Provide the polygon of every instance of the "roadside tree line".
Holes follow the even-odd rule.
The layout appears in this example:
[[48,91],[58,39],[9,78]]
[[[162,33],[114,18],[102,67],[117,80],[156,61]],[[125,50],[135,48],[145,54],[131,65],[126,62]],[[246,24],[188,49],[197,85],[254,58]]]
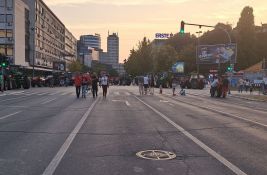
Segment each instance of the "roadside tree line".
[[[170,70],[172,65],[177,61],[185,61],[185,73],[196,72],[197,68],[196,61],[196,50],[197,44],[203,45],[224,44],[228,44],[229,42],[228,38],[222,28],[228,31],[232,39],[232,43],[237,43],[237,63],[235,66],[236,71],[242,70],[259,62],[264,58],[267,58],[267,32],[262,32],[260,27],[255,26],[253,11],[252,7],[247,6],[242,11],[237,25],[234,29],[230,24],[218,23],[213,30],[206,32],[200,37],[198,39],[196,35],[187,33],[185,34],[176,34],[167,40],[166,39],[162,45],[157,46],[156,41],[151,41],[145,37],[138,43],[137,48],[132,49],[128,58],[125,62],[125,68],[128,74],[135,76],[152,72],[156,73]],[[217,65],[200,65],[200,72],[205,73],[212,68],[217,68]],[[221,66],[225,70],[229,63]]]

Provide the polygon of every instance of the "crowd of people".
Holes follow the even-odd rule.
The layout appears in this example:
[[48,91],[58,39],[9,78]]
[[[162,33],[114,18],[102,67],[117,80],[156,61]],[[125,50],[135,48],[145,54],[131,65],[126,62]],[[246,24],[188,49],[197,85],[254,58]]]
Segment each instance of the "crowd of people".
[[79,98],[81,93],[81,97],[83,98],[87,98],[86,97],[87,92],[91,90],[92,92],[93,98],[99,97],[98,96],[98,86],[101,86],[103,90],[103,97],[106,98],[107,94],[107,90],[109,86],[109,79],[107,75],[105,74],[104,74],[98,78],[98,77],[95,73],[91,74],[87,73],[83,74],[84,73],[76,73],[74,80],[75,87],[76,91],[76,95],[78,99]]

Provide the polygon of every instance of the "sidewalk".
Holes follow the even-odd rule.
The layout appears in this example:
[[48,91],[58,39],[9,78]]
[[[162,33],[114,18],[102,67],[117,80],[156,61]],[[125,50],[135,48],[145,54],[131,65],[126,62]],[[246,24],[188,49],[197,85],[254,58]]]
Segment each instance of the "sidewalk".
[[[263,102],[267,102],[267,95],[263,95],[261,92],[260,95],[258,91],[255,91],[251,94],[248,92],[243,91],[243,93],[239,93],[238,91],[234,90],[232,90],[230,95],[228,96],[235,98],[240,98],[246,100],[256,101]],[[201,95],[210,96],[210,89],[211,88],[207,87],[202,90],[194,89],[185,89],[186,93],[186,94],[197,95]],[[172,94],[172,89],[170,88],[164,88],[163,91],[163,93],[167,93]],[[179,93],[180,89],[181,88],[176,89],[176,94]],[[157,89],[157,90],[155,89],[156,92],[160,90]]]

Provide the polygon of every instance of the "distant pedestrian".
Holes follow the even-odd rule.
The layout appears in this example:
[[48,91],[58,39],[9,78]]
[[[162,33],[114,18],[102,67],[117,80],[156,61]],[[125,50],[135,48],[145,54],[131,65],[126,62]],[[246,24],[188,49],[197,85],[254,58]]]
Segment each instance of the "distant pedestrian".
[[86,76],[84,75],[83,74],[81,79],[82,85],[81,83],[82,87],[82,98],[86,98],[86,93],[88,86],[88,80]]
[[98,95],[98,78],[95,73],[94,75],[93,73],[92,78],[92,90],[93,98],[97,97]]
[[238,92],[241,93],[243,92],[244,81],[241,77],[238,81]]
[[155,80],[153,73],[150,77],[149,82],[150,94],[153,95],[154,94]]
[[139,76],[138,79],[138,84],[140,96],[141,95],[145,94],[144,93],[144,77],[143,76]]
[[76,89],[76,95],[78,99],[80,95],[82,81],[81,76],[81,74],[77,73],[74,80],[75,85]]
[[223,98],[225,98],[227,94],[229,87],[229,81],[227,77],[224,77],[222,81],[222,92]]
[[144,87],[145,95],[147,95],[147,91],[149,86],[149,79],[147,75],[145,76],[144,77]]
[[102,76],[101,81],[101,82],[103,93],[103,97],[106,98],[107,93],[107,89],[109,86],[108,78],[106,75]]
[[173,76],[172,81],[172,86],[173,96],[177,95],[175,93],[175,91],[176,87],[178,83],[177,79],[175,79],[177,78]]

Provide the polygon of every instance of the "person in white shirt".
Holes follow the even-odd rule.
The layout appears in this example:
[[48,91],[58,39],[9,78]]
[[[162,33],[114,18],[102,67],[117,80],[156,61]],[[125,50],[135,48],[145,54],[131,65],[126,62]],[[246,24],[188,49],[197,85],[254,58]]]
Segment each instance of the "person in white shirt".
[[145,96],[147,94],[147,90],[149,86],[149,79],[147,75],[145,76],[144,77],[144,84]]
[[105,75],[101,77],[101,82],[103,93],[103,97],[106,98],[107,93],[107,89],[109,86],[108,77]]

